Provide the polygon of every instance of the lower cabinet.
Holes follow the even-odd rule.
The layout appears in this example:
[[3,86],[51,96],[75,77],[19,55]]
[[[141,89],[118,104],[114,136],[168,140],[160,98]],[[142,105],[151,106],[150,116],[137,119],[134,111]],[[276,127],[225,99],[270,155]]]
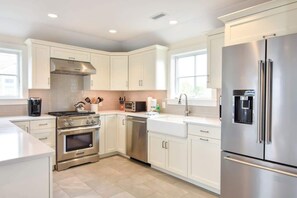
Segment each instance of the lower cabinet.
[[28,121],[13,121],[12,123],[19,127],[20,128],[27,132],[29,132],[30,122]]
[[123,154],[126,154],[126,116],[124,115],[100,115],[101,125],[101,127],[99,131],[99,155],[107,154],[118,151],[119,152]]
[[188,154],[187,148],[188,150],[187,143],[187,139],[174,137],[170,136],[161,135],[156,133],[149,132],[148,138],[149,144],[149,158],[148,156],[149,163],[157,167],[159,167],[179,175],[187,177],[187,161],[188,157],[187,152]]
[[126,154],[126,116],[124,115],[117,115],[117,149],[120,153],[125,154]]
[[220,146],[220,140],[209,138],[189,135],[188,140],[188,148],[189,152],[188,169],[188,177],[191,179],[207,185],[216,189],[220,189],[220,151],[221,153]]
[[[18,121],[12,121],[12,123],[13,123],[25,131],[29,133],[37,139],[48,145],[50,147],[55,150],[56,144],[55,136],[56,134],[56,124],[55,119],[38,119],[38,120]],[[53,155],[52,160],[52,165],[55,165],[56,159],[55,160],[55,155]]]
[[117,151],[117,116],[115,115],[106,115],[105,118],[105,137],[106,141],[105,148],[105,152],[108,153]]

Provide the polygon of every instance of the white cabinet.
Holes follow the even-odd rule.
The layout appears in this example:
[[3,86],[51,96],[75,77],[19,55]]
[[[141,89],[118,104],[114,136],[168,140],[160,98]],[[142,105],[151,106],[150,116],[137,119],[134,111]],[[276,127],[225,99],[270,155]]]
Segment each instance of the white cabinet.
[[84,77],[84,89],[89,90],[109,90],[110,88],[110,57],[107,55],[96,54],[92,53],[91,56],[91,64],[95,67],[96,71],[96,74],[89,75]]
[[163,135],[153,133],[149,132],[148,137],[148,152],[148,162],[151,164],[161,168],[166,168],[166,156],[165,141],[166,137]]
[[270,1],[270,2],[232,13],[218,18],[225,23],[225,46],[233,45],[241,43],[245,43],[253,41],[259,40],[273,36],[280,36],[295,33],[297,32],[297,25],[296,21],[297,13],[297,2],[283,1]]
[[208,68],[207,66],[208,74],[207,87],[210,88],[221,88],[222,80],[222,51],[224,44],[224,34],[223,29],[216,30],[218,31],[213,32],[207,36],[207,54],[208,62],[207,60]]
[[29,132],[30,122],[28,121],[13,121],[12,123],[19,127],[20,128],[27,132]]
[[111,56],[110,59],[110,71],[111,69],[110,76],[110,89],[113,90],[128,90],[128,56]]
[[105,144],[105,152],[108,153],[117,151],[117,116],[115,115],[106,115],[105,118],[105,136],[106,140]]
[[106,139],[105,130],[106,132],[105,116],[102,116],[101,114],[100,118],[100,122],[101,124],[99,132],[99,155],[101,155],[105,154],[105,145]]
[[51,47],[50,56],[52,58],[64,59],[68,60],[81,61],[86,62],[90,62],[90,53],[88,52],[77,50],[64,48],[56,47]]
[[50,89],[50,47],[45,45],[42,45],[34,43],[30,40],[27,40],[26,43],[28,47],[28,88],[31,89]]
[[165,169],[176,174],[178,174],[182,176],[187,176],[187,162],[188,154],[187,150],[188,148],[187,143],[187,139],[179,138],[168,136],[157,134],[150,132],[149,133],[148,139],[149,143],[149,154],[148,158],[149,162],[150,163],[155,166],[158,167]]
[[143,50],[139,50],[132,52],[129,58],[129,90],[166,90],[166,57],[168,48],[161,46],[152,46],[154,47],[147,48]]
[[[51,119],[49,120],[46,119],[42,120],[31,120],[30,123],[30,128],[29,133],[36,138],[49,146],[53,149],[55,150],[56,148],[56,124],[55,119]],[[55,155],[53,155],[52,160],[52,165],[55,165],[56,159],[55,160]]]
[[125,154],[126,154],[126,116],[124,115],[117,115],[117,149],[120,153]]
[[207,127],[196,125],[189,125],[188,148],[189,153],[188,164],[188,177],[193,180],[203,185],[203,187],[209,187],[219,192],[220,188],[220,164],[221,156],[220,158],[221,153],[220,144],[220,129],[213,127]]

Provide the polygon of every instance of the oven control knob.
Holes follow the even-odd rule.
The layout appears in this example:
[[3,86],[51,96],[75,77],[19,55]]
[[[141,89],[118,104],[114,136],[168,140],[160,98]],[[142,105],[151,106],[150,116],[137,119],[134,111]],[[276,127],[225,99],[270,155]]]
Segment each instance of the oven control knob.
[[89,120],[87,120],[86,123],[88,125],[90,125],[91,124]]
[[73,126],[74,124],[75,123],[71,120],[68,122],[70,126]]
[[64,123],[65,128],[66,127],[70,126],[69,125],[69,124],[66,120]]
[[92,125],[96,124],[96,121],[95,120],[91,120],[91,124],[94,124]]

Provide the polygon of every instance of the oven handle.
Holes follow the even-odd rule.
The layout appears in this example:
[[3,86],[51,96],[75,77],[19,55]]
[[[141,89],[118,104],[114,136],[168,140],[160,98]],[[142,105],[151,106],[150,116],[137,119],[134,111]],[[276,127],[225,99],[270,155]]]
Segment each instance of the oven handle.
[[58,135],[59,135],[71,132],[84,130],[95,129],[99,129],[100,127],[99,125],[95,125],[95,126],[84,127],[80,127],[68,129],[59,129],[58,131]]

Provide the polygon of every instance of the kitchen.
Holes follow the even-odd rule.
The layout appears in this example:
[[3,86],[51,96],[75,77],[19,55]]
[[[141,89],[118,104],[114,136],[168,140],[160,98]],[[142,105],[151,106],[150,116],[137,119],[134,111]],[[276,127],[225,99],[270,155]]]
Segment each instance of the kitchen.
[[[3,2],[1,6],[0,51],[0,98],[0,148],[1,197],[226,197],[296,197],[296,148],[294,144],[294,119],[293,103],[296,95],[289,88],[294,82],[294,57],[297,28],[295,22],[297,2],[293,0],[255,0],[219,2],[204,2],[198,1],[149,3],[145,9],[143,1],[123,2],[118,1],[102,2],[89,1],[94,5],[74,1],[66,8],[56,1],[28,2],[13,0]],[[277,65],[287,65],[282,68]]]

